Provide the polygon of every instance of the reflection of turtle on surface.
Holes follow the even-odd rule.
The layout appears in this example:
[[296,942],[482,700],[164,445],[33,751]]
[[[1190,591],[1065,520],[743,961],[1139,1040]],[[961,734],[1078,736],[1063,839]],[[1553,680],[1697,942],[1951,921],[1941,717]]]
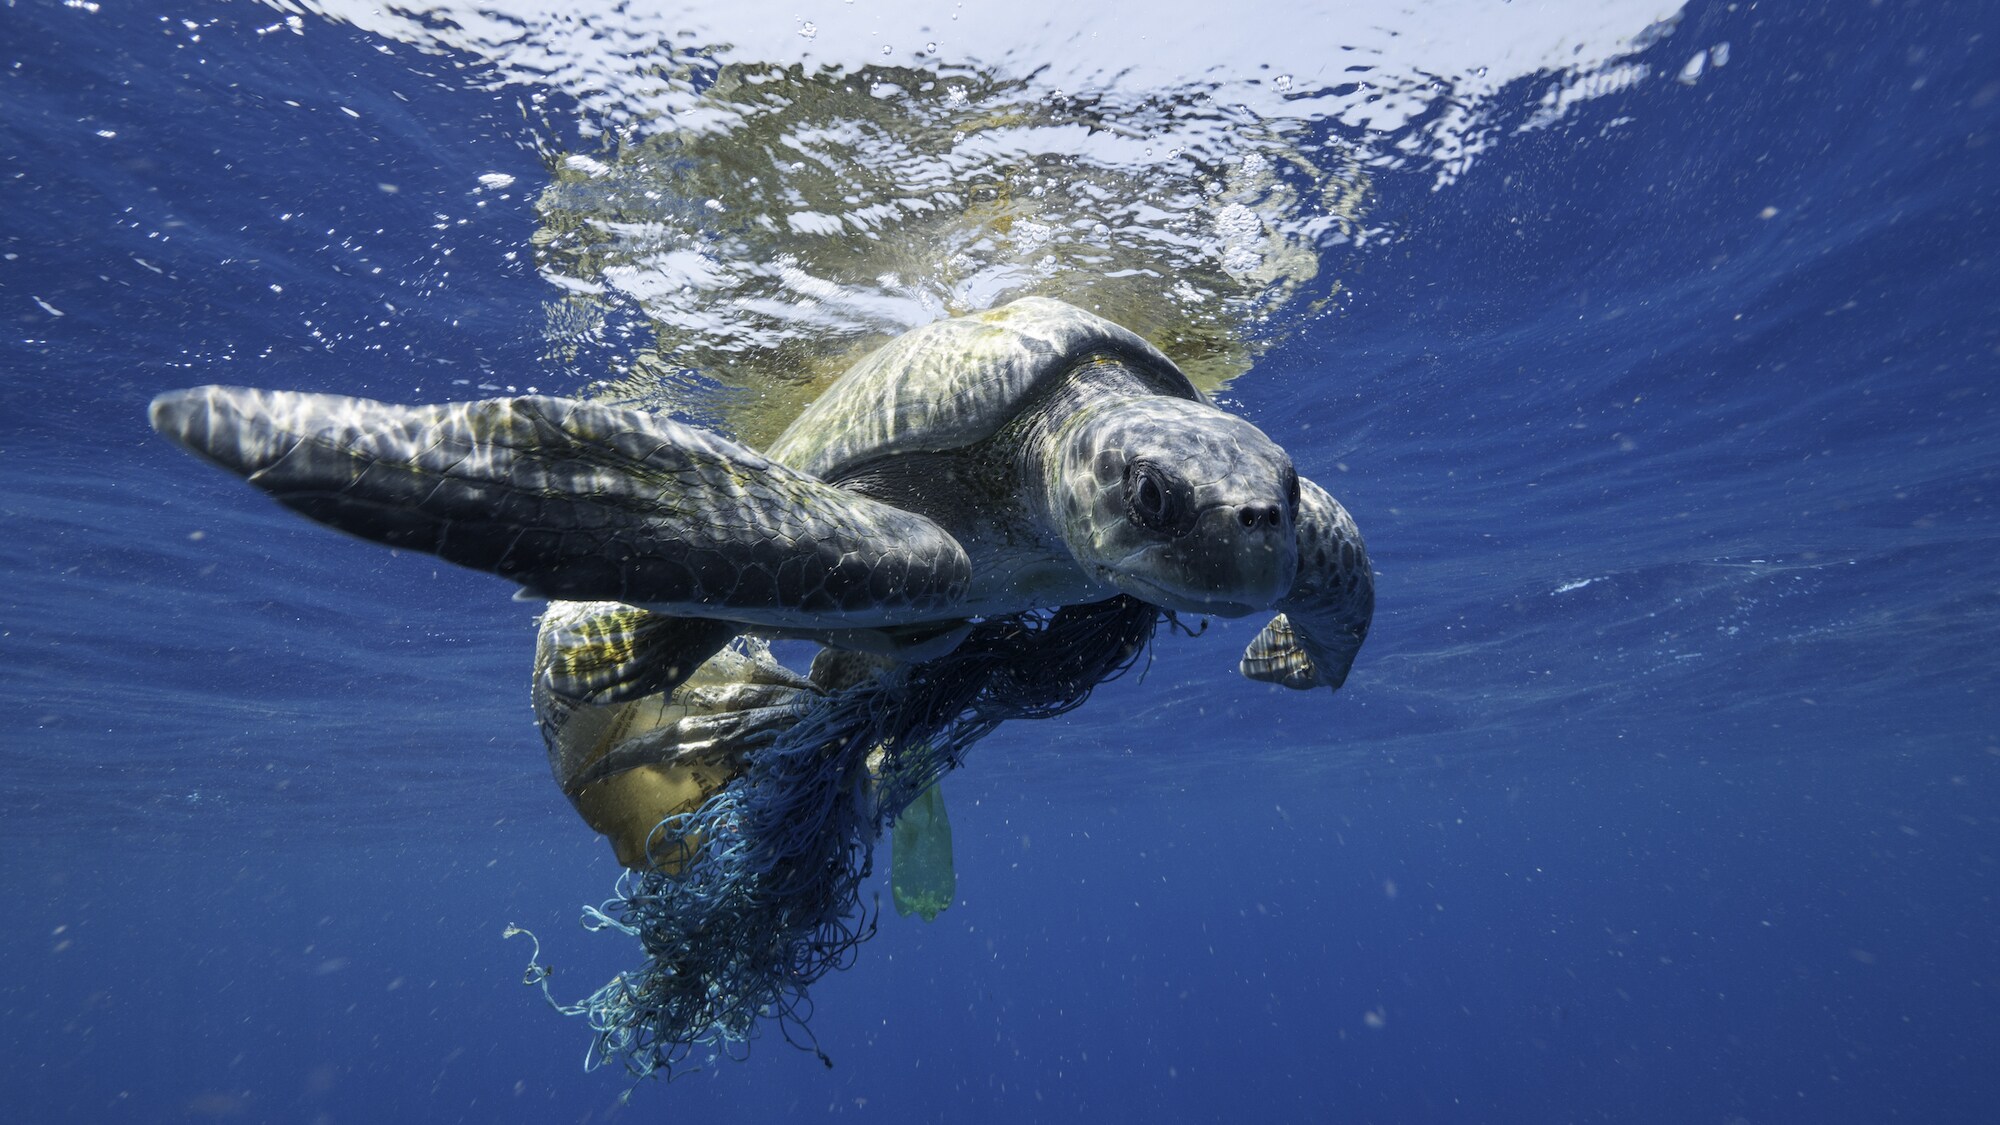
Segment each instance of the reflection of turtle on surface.
[[1243,656],[1243,674],[1295,688],[1338,687],[1366,635],[1374,599],[1363,542],[1346,512],[1252,424],[1212,407],[1166,357],[1124,329],[1059,301],[1030,299],[912,331],[865,358],[808,407],[764,454],[651,414],[538,396],[416,408],[328,396],[210,387],[161,395],[151,410],[155,427],[311,517],[365,537],[498,574],[558,602],[544,619],[534,690],[558,781],[628,865],[685,854],[647,832],[727,781],[761,740],[783,732],[793,702],[827,689],[727,645],[741,634],[812,639],[832,649],[909,663],[951,652],[982,619],[1126,596],[1165,610],[1227,616],[1280,610]]

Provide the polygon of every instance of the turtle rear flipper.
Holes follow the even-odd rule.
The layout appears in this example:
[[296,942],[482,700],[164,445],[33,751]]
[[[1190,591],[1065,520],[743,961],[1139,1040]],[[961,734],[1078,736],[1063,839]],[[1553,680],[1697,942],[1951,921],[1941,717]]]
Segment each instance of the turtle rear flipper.
[[824,483],[720,437],[648,413],[538,395],[413,408],[348,397],[211,386],[167,393],[152,402],[153,427],[202,456],[235,472],[297,512],[352,534],[508,578],[547,598],[639,604],[677,614],[775,626],[814,627],[834,620],[884,626],[934,618],[962,596],[970,580],[970,561],[956,540],[929,520]]
[[670,616],[619,603],[555,603],[542,623],[537,643],[534,686],[539,709],[540,692],[547,692],[571,704],[609,704],[625,702],[678,687],[737,634],[738,626],[728,621]]
[[[749,758],[777,741],[801,720],[800,702],[821,692],[812,682],[779,664],[762,642],[745,637],[728,644],[731,623],[672,618],[613,603],[557,603],[544,618],[536,653],[533,700],[555,779],[586,821],[609,838],[621,863],[637,869],[681,870],[702,846],[699,835],[669,831],[662,820],[694,810],[743,771]],[[554,689],[603,682],[590,667],[637,673],[587,698]],[[723,637],[702,631],[717,626]]]
[[1291,590],[1277,605],[1281,611],[1249,644],[1238,667],[1245,677],[1297,689],[1341,687],[1370,627],[1374,605],[1372,572],[1362,539],[1351,517],[1340,504],[1316,484],[1301,479],[1299,514],[1297,519],[1298,571]]

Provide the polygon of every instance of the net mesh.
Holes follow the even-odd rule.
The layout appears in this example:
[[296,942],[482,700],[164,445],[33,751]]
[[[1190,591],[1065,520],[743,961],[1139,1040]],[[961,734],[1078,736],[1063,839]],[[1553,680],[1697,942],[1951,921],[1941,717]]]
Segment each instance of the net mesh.
[[[609,900],[585,910],[585,927],[632,934],[643,946],[646,960],[573,1005],[549,999],[560,1011],[587,1019],[594,1035],[586,1066],[620,1063],[635,1076],[671,1075],[698,1050],[740,1056],[765,1025],[774,1023],[789,1043],[819,1051],[809,1029],[808,988],[828,972],[848,966],[876,926],[876,912],[861,896],[878,838],[901,810],[961,762],[968,748],[1005,720],[1054,716],[1081,704],[1095,686],[1129,669],[1153,634],[1160,611],[1128,597],[982,622],[952,653],[931,661],[897,665],[875,679],[799,703],[796,721],[741,774],[692,812],[668,818],[657,836],[671,854],[652,854],[655,871],[626,871]],[[537,944],[526,981],[550,989]]]

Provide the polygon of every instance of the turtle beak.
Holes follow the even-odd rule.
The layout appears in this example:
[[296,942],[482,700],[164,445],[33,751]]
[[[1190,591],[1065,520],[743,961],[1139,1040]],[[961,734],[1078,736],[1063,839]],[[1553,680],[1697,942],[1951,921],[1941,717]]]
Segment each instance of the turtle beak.
[[1232,503],[1209,506],[1197,519],[1193,533],[1169,545],[1164,553],[1179,556],[1174,568],[1184,583],[1176,604],[1167,608],[1234,618],[1271,607],[1290,590],[1296,577],[1297,554],[1292,524],[1274,507],[1265,519],[1262,509]]
[[1106,575],[1111,582],[1133,596],[1175,612],[1235,618],[1272,607],[1293,587],[1297,571],[1297,551],[1290,521],[1274,515],[1269,526],[1247,527],[1236,505],[1214,505],[1200,515],[1191,533],[1163,543],[1151,543]]

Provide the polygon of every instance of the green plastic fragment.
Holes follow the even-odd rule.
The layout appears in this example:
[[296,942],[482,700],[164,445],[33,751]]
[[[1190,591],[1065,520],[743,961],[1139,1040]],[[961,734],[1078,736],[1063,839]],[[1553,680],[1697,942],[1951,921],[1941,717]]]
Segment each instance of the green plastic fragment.
[[953,865],[951,831],[940,784],[933,785],[904,809],[893,825],[891,847],[891,888],[898,915],[917,914],[929,923],[951,904],[955,894],[955,873]]

